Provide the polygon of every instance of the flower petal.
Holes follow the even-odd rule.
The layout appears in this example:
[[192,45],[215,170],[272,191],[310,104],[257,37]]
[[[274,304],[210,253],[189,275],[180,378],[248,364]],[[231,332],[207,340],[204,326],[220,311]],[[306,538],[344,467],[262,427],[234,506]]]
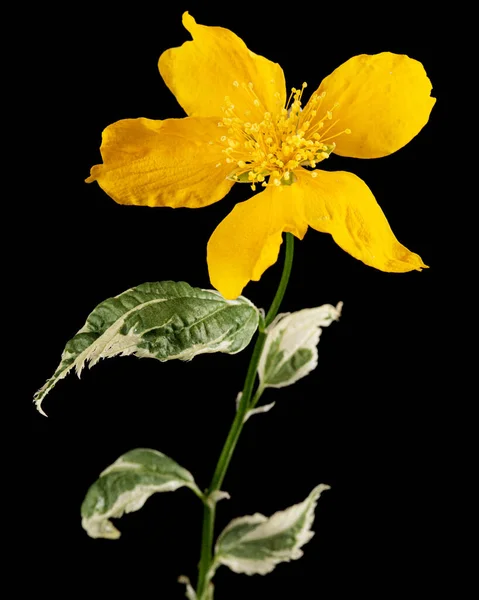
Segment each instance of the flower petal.
[[[285,85],[284,74],[280,66],[250,51],[242,40],[226,28],[198,25],[193,17],[186,12],[183,15],[183,24],[193,37],[193,41],[188,41],[180,47],[167,50],[160,57],[158,66],[162,77],[188,115],[195,116],[223,116],[221,108],[225,103],[225,96],[229,96],[235,107],[235,113],[243,119],[249,115],[244,113],[251,110],[251,120],[261,120],[265,111],[275,114],[285,105]],[[253,85],[254,96],[248,86],[250,81]],[[256,96],[260,104],[257,108],[254,103]]]
[[[342,156],[361,158],[375,158],[388,155],[400,149],[416,136],[428,121],[435,99],[430,96],[432,85],[421,63],[407,56],[384,52],[376,55],[359,55],[348,60],[324,79],[317,91],[318,94],[326,93],[316,119],[321,118],[338,103],[333,112],[331,123],[338,122],[325,134],[324,139],[329,138],[347,129],[351,129],[351,134],[344,134],[334,138],[337,145],[335,152]],[[324,122],[326,129],[328,121]]]
[[90,183],[96,180],[102,189],[118,203],[125,204],[198,208],[215,202],[226,196],[233,183],[225,178],[231,171],[231,166],[225,163],[222,147],[218,142],[218,127],[215,119],[195,118],[171,119],[159,121],[141,118],[121,120],[103,130],[101,152],[104,163],[92,167],[90,176],[86,181]]
[[345,251],[368,265],[387,272],[405,272],[427,268],[419,256],[411,252],[396,239],[385,216],[367,185],[354,174],[340,171],[336,172],[314,171],[318,175],[314,178],[304,170],[296,173],[298,180],[294,187],[296,202],[302,205],[305,219],[309,225],[318,231],[331,234],[336,243]]
[[298,205],[292,202],[292,186],[280,188],[271,186],[249,200],[237,204],[232,211],[217,227],[210,238],[207,249],[207,259],[211,283],[226,299],[233,299],[240,295],[245,285],[251,280],[258,281],[266,269],[275,263],[278,257],[283,231],[290,232],[302,240],[307,228],[304,218],[297,210]]

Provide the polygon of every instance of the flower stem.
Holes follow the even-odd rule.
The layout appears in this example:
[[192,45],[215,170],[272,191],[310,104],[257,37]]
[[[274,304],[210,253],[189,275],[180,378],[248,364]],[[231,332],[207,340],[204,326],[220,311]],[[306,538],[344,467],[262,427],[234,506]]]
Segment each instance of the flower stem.
[[[277,291],[264,322],[264,327],[260,329],[249,365],[240,401],[235,417],[221,453],[207,493],[209,494],[220,489],[228,468],[244,424],[244,419],[248,410],[258,402],[263,390],[259,387],[253,399],[251,400],[259,362],[266,338],[265,330],[272,322],[278,311],[286,290],[292,267],[294,248],[294,238],[292,234],[286,232],[286,244],[285,257],[282,275]],[[197,590],[197,598],[201,600],[209,583],[208,574],[212,561],[212,552],[215,517],[215,502],[207,503],[204,506],[201,553]]]
[[286,242],[285,259],[281,279],[276,293],[270,308],[265,319],[265,327],[269,326],[276,316],[281,304],[288,284],[291,272],[294,252],[294,238],[292,234],[286,232]]

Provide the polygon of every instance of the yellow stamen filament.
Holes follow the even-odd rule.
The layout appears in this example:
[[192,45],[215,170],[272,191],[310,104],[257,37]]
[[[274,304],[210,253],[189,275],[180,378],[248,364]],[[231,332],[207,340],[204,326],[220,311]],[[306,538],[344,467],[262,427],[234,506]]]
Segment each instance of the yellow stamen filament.
[[343,134],[350,134],[351,132],[352,131],[348,128],[336,134],[324,139],[323,141],[330,140],[339,136]]

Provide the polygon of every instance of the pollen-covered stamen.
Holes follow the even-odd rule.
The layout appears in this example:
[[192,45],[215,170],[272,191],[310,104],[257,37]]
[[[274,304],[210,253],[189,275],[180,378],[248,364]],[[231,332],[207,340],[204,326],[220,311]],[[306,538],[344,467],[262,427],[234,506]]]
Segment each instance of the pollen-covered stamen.
[[[351,134],[351,129],[347,128],[346,129],[342,131],[328,137],[324,138],[323,137],[323,141],[328,141],[339,136],[343,134],[347,134],[347,135]],[[336,144],[334,143],[333,143],[334,145]]]
[[[302,109],[302,96],[307,84],[303,83],[300,89],[293,88],[285,106],[275,116],[265,110],[254,90],[253,84],[234,81],[233,86],[245,90],[251,99],[251,110],[245,111],[244,117],[238,114],[230,97],[226,96],[222,109],[224,116],[217,126],[223,130],[219,138],[225,157],[224,162],[233,168],[229,178],[237,182],[248,182],[254,191],[257,185],[279,187],[296,182],[295,169],[304,166],[315,168],[318,163],[328,158],[335,147],[335,143],[326,143],[344,133],[350,133],[349,128],[333,135],[327,135],[339,120],[333,118],[333,114],[338,105],[328,106],[323,104],[326,94],[313,94],[304,111]],[[255,122],[252,115],[262,114],[260,118]],[[317,114],[323,114],[322,118],[317,119]]]

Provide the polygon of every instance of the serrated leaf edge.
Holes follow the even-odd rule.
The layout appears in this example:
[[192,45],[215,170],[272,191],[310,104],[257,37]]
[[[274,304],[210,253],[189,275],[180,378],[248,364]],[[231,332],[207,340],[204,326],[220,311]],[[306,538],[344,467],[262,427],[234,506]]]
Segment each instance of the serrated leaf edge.
[[[139,335],[135,334],[132,329],[125,335],[121,335],[121,345],[115,338],[129,316],[150,305],[172,300],[178,298],[156,298],[137,305],[125,313],[107,329],[89,346],[75,358],[71,364],[61,367],[76,354],[63,351],[60,363],[54,373],[34,395],[34,402],[38,410],[42,415],[47,416],[41,405],[45,397],[58,382],[63,379],[74,369],[79,378],[87,363],[90,369],[103,358],[110,358],[114,356],[125,356],[135,353],[137,357],[142,358],[148,357],[157,358],[145,349],[137,348],[137,343],[144,335],[146,331]],[[158,359],[163,362],[176,359],[189,360],[200,354],[225,351],[235,340],[228,341],[222,344],[221,340],[229,335],[229,329],[216,339],[204,344],[192,346],[177,355],[170,356],[166,359]],[[225,303],[216,311],[208,315],[208,319],[229,307],[244,304],[248,305],[255,310],[239,330],[237,334],[250,325],[252,319],[259,320],[260,311],[251,301],[243,296],[233,300],[227,300],[216,290],[209,290],[198,288],[192,288],[218,297]],[[73,337],[83,333],[91,333],[87,322]],[[112,298],[118,298],[135,290],[137,286],[129,289]],[[241,352],[241,348],[231,353],[232,355]],[[102,303],[101,301],[91,312],[95,311]]]
[[[218,538],[215,548],[215,556],[210,572],[210,578],[221,564],[227,566],[234,572],[250,575],[257,574],[265,575],[273,571],[277,564],[299,559],[303,554],[301,547],[309,541],[314,535],[311,526],[315,517],[314,512],[321,493],[331,488],[327,484],[318,484],[305,500],[282,511],[278,511],[268,518],[259,513],[234,519],[227,525]],[[258,526],[249,532],[242,538],[241,542],[246,542],[258,539],[266,539],[283,531],[287,528],[284,523],[274,531],[275,522],[280,523],[285,517],[291,521],[291,515],[302,518],[302,509],[306,509],[305,521],[292,548],[282,551],[278,551],[276,555],[270,557],[264,561],[251,560],[225,556],[221,554],[220,546],[222,537],[238,524],[245,523]],[[268,532],[271,528],[273,523],[273,532]],[[287,519],[286,524],[291,526]]]
[[[343,302],[339,302],[335,307],[329,304],[310,309],[304,309],[291,313],[283,313],[277,316],[268,328],[267,332],[268,336],[258,366],[258,374],[261,384],[265,388],[281,388],[291,385],[308,374],[317,367],[318,361],[318,354],[317,345],[319,342],[322,331],[322,327],[328,327],[334,320],[338,320],[341,314]],[[305,337],[292,348],[285,352],[282,360],[276,370],[279,370],[301,347],[307,347],[312,353],[312,358],[307,363],[297,370],[290,379],[277,383],[268,383],[264,381],[265,377],[265,369],[268,356],[268,351],[277,336],[283,335],[287,331],[288,326],[284,321],[302,313],[320,311],[324,312],[325,308],[331,310],[332,316],[329,323],[321,321],[317,324],[312,324],[310,330],[305,332]],[[302,323],[291,326],[289,331],[302,328]]]

